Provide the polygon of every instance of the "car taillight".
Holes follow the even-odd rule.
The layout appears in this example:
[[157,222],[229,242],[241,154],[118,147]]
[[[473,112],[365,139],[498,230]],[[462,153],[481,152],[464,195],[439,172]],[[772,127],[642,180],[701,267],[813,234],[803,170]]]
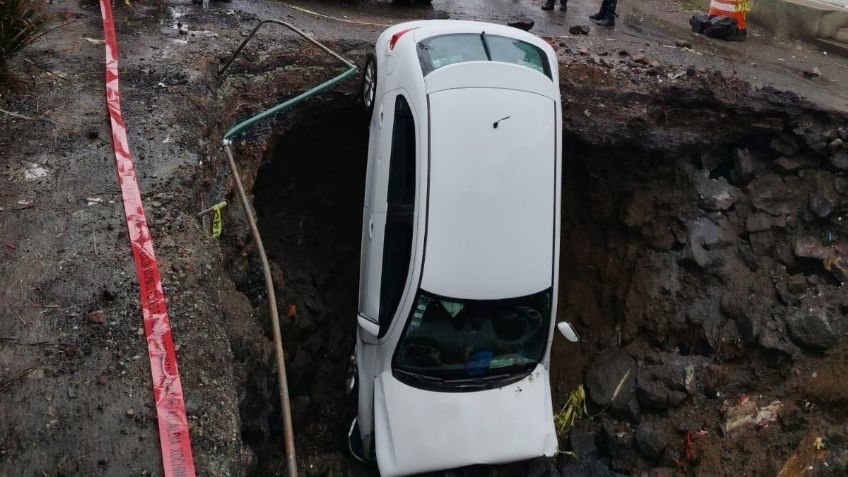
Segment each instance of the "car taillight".
[[392,35],[392,36],[389,43],[389,49],[392,50],[400,38],[405,34],[415,29],[416,28],[408,28],[410,29],[406,29],[399,31]]

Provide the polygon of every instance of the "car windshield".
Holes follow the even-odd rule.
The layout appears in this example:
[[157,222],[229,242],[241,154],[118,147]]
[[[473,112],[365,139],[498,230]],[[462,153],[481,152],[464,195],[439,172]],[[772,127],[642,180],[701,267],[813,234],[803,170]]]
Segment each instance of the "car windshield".
[[499,300],[464,300],[437,296],[422,290],[418,291],[412,311],[394,358],[394,370],[398,378],[411,384],[478,385],[486,383],[501,383],[530,372],[542,359],[546,350],[551,310],[551,289],[524,297]]
[[437,69],[455,63],[474,61],[491,61],[511,63],[527,67],[540,72],[551,78],[550,66],[546,55],[542,49],[529,43],[516,39],[494,35],[489,35],[485,34],[452,34],[436,36],[425,39],[418,43],[418,54],[424,76]]

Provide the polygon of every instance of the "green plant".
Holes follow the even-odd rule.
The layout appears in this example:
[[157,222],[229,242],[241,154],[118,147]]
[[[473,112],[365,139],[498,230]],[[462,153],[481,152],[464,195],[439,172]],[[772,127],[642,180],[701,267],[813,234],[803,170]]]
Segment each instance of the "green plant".
[[41,0],[0,0],[0,64],[48,32],[47,28],[53,18],[49,15],[43,12],[43,4]]
[[560,411],[554,415],[554,420],[556,429],[558,435],[562,435],[571,430],[574,426],[577,420],[585,415],[585,393],[583,385],[579,385],[570,395],[566,403]]

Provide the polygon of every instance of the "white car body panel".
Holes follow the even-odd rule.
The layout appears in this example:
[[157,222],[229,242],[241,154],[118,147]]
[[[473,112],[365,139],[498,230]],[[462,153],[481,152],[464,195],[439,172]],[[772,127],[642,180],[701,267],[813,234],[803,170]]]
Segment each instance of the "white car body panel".
[[[439,20],[402,23],[385,30],[376,42],[377,88],[371,124],[363,219],[359,314],[356,350],[359,388],[358,417],[360,434],[364,443],[376,441],[378,464],[384,477],[484,463],[501,463],[554,454],[557,446],[553,425],[548,370],[557,304],[559,247],[562,128],[559,82],[527,67],[499,62],[468,62],[444,66],[423,77],[415,43],[430,36],[454,33],[481,33],[516,38],[540,47],[548,57],[554,79],[558,79],[556,54],[546,42],[531,34],[505,26],[463,21]],[[516,383],[492,389],[463,392],[426,391],[407,385],[392,376],[392,358],[412,309],[415,293],[425,278],[425,269],[430,270],[428,285],[466,299],[465,292],[493,298],[515,297],[552,287],[551,321],[545,355],[531,375]],[[379,299],[387,193],[388,168],[395,99],[400,93],[412,109],[416,130],[416,185],[414,228],[409,276],[394,318],[386,332],[378,336]],[[440,172],[466,177],[473,176],[474,158],[500,156],[510,148],[509,156],[528,163],[538,153],[550,158],[547,166],[518,171],[509,164],[500,162],[501,168],[483,170],[474,189],[479,193],[465,204],[437,197],[434,186],[459,195],[461,183],[432,184],[430,174]],[[474,109],[431,119],[430,101],[458,99],[459,90],[469,92],[482,87],[510,104],[511,118],[492,128],[499,101],[463,100],[465,105],[474,102]],[[452,164],[436,157],[437,149],[447,145],[430,137],[451,130],[473,134],[475,144],[453,144],[453,150],[466,149],[474,154],[460,158],[456,173],[440,167]],[[455,260],[451,267],[447,256],[462,252],[473,241],[487,250],[466,257],[466,265],[485,264],[484,255],[511,246],[520,248],[521,265],[511,251],[498,253],[493,259],[504,260],[495,270],[459,268]],[[466,221],[462,229],[465,243],[450,243],[450,226],[458,224],[459,217],[443,217],[447,212],[472,218],[480,230],[470,230]],[[431,265],[433,225],[441,229],[443,245],[452,249]],[[552,118],[527,125],[524,118],[540,116],[546,100]],[[438,283],[436,276],[463,275],[468,283]],[[393,34],[412,28],[398,40],[393,50],[387,47]],[[494,241],[482,229],[502,231],[514,227]],[[525,203],[509,203],[518,187]],[[545,212],[523,214],[531,202]],[[526,105],[508,101],[516,95],[529,99]],[[437,440],[420,448],[421,436]],[[504,187],[513,194],[492,193]],[[512,185],[502,175],[516,176]],[[543,255],[547,273],[540,273]],[[498,282],[485,274],[499,275],[502,281]],[[548,198],[544,204],[538,200],[543,194]],[[517,235],[522,227],[528,235]],[[505,224],[496,224],[499,215]]]
[[[555,190],[554,178],[556,141],[554,101],[544,96],[515,90],[487,88],[446,89],[430,95],[431,127],[430,192],[426,253],[421,288],[437,295],[470,299],[499,299],[530,295],[550,287],[552,282]],[[506,117],[496,127],[493,122]]]
[[377,459],[380,472],[383,477],[407,475],[475,464],[492,464],[512,462],[540,456],[553,456],[557,449],[556,434],[553,423],[548,371],[540,364],[528,377],[516,383],[499,388],[475,392],[434,392],[417,389],[395,379],[389,371],[377,377],[375,388],[375,415]]

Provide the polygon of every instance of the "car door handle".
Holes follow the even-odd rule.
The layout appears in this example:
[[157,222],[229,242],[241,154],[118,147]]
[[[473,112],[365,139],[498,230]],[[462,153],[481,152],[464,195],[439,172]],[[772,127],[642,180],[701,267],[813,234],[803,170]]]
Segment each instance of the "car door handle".
[[373,220],[373,216],[372,216],[370,217],[369,218],[369,239],[373,239],[374,224]]

